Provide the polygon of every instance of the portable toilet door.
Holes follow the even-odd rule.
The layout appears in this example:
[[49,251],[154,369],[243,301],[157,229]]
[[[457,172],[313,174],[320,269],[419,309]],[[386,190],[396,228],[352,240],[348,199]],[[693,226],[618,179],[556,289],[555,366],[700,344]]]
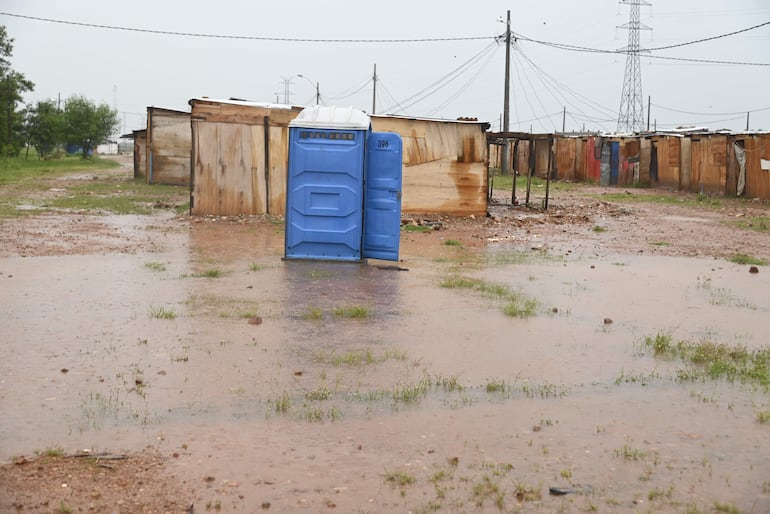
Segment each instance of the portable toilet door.
[[363,231],[363,192],[366,137],[370,128],[370,119],[364,112],[350,108],[317,106],[304,109],[289,125],[289,163],[287,181],[287,193],[285,255],[286,259],[362,260],[361,244]]
[[400,237],[402,184],[402,139],[397,133],[373,132],[368,136],[365,172],[365,201],[363,250],[365,258],[372,258],[385,260],[398,261]]
[[314,259],[358,261],[368,258],[398,260],[400,225],[402,152],[400,135],[390,133],[370,133],[370,119],[364,112],[350,108],[316,106],[306,108],[289,125],[289,161],[287,183],[285,254],[286,259]]

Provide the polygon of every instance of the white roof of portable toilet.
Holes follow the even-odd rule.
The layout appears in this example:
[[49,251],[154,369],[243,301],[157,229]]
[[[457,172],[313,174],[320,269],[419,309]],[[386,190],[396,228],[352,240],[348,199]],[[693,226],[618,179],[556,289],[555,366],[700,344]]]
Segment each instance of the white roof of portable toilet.
[[368,130],[370,126],[370,118],[365,112],[351,107],[317,106],[312,106],[302,110],[296,118],[289,123],[289,127],[316,128],[358,130]]

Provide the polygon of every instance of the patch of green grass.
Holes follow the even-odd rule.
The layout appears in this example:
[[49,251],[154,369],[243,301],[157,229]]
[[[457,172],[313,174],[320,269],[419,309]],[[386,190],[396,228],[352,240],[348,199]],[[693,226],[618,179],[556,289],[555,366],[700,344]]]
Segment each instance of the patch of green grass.
[[607,231],[608,230],[604,227],[597,225],[595,225],[592,230],[596,233],[602,233]]
[[729,258],[730,262],[743,265],[751,265],[764,266],[768,265],[768,262],[762,259],[758,258],[742,253],[738,253]]
[[741,510],[733,504],[729,503],[722,503],[718,501],[715,501],[714,506],[714,511],[719,513],[736,514],[741,514]]
[[386,471],[383,475],[385,482],[395,487],[405,487],[413,484],[416,482],[416,478],[412,475],[403,471],[398,471],[388,472]]
[[147,262],[144,266],[148,269],[152,271],[159,272],[166,271],[166,267],[164,263],[153,261],[149,262]]
[[66,454],[63,448],[59,446],[51,447],[44,449],[46,450],[35,452],[40,455],[53,458],[62,457]]
[[671,246],[671,243],[666,241],[652,241],[648,244],[655,246],[665,246],[663,247]]
[[54,512],[57,514],[70,514],[74,512],[73,509],[68,506],[62,501],[61,501],[59,505],[55,510]]
[[621,447],[614,450],[615,456],[627,461],[637,461],[642,460],[648,456],[649,452],[635,448],[634,448],[629,445],[625,445]]
[[150,318],[160,319],[171,320],[176,318],[177,316],[173,309],[168,309],[164,307],[150,307]]
[[401,230],[407,232],[415,232],[419,233],[426,232],[430,232],[434,230],[432,227],[424,225],[418,225],[408,224],[402,226]]
[[459,241],[452,239],[446,239],[443,244],[447,246],[462,246],[462,243]]
[[335,316],[340,318],[365,319],[371,316],[371,312],[369,308],[359,305],[353,305],[351,306],[341,307],[335,308],[334,313]]
[[537,311],[538,303],[535,299],[519,296],[512,298],[503,306],[503,311],[507,316],[521,318],[527,318],[535,315]]
[[9,157],[0,159],[0,186],[30,179],[34,180],[49,177],[55,177],[75,172],[104,170],[119,167],[118,163],[110,159],[97,158],[83,159],[79,156],[66,156],[56,159],[41,160],[35,157],[26,158],[20,157]]
[[286,414],[291,410],[291,399],[288,392],[284,391],[281,395],[274,399],[268,399],[267,403],[275,413]]
[[249,267],[250,271],[255,272],[260,271],[264,269],[264,266],[256,263],[251,263]]
[[210,268],[201,272],[194,275],[194,276],[208,278],[218,278],[223,277],[224,273],[221,269],[217,268]]
[[539,304],[536,300],[516,291],[512,291],[507,285],[489,282],[479,279],[460,276],[451,276],[440,283],[441,287],[452,289],[468,289],[479,293],[483,296],[495,299],[504,302],[502,309],[505,314],[512,317],[527,318],[536,314]]
[[318,320],[323,319],[323,312],[320,308],[314,307],[307,307],[307,308],[303,316],[306,319],[314,320]]
[[542,493],[541,488],[521,483],[516,483],[514,489],[514,494],[519,502],[534,502],[542,500]]
[[761,424],[770,424],[770,410],[762,410],[764,411],[760,411],[756,412],[756,418],[758,423]]
[[759,217],[755,217],[743,219],[736,221],[732,222],[733,225],[739,228],[752,230],[766,233],[770,233],[770,217],[761,216]]
[[[511,191],[513,182],[513,176],[509,175],[505,176],[496,174],[493,178],[493,188],[496,190],[502,190]],[[555,180],[551,180],[549,187],[551,193],[562,191],[571,191],[579,188],[581,185],[571,182],[567,182]],[[546,188],[546,179],[532,176],[531,181],[531,187],[533,191]],[[526,191],[527,178],[526,175],[520,175],[516,177],[517,193]]]
[[681,380],[724,379],[731,381],[738,380],[744,382],[758,384],[765,387],[770,386],[770,345],[754,350],[748,350],[745,346],[724,344],[705,339],[696,342],[684,340],[674,342],[671,334],[659,333],[655,336],[646,336],[643,345],[648,348],[652,349],[655,356],[671,360],[676,359],[685,363],[688,367],[678,370],[677,375]]
[[498,509],[503,510],[505,503],[505,490],[495,481],[491,479],[488,475],[484,475],[481,479],[473,485],[472,492],[472,496],[477,507],[482,508],[487,501],[493,503]]
[[503,393],[508,391],[508,386],[503,379],[496,378],[491,380],[487,381],[485,388],[486,392],[491,393]]
[[333,395],[326,386],[321,386],[313,390],[309,391],[305,394],[305,399],[313,401],[320,401],[332,399]]

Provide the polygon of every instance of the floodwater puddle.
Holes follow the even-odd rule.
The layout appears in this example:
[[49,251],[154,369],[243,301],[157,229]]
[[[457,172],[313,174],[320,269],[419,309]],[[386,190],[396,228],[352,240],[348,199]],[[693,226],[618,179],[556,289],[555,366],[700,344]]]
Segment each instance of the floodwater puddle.
[[[526,512],[573,510],[679,512],[684,504],[707,508],[719,500],[753,513],[770,510],[767,424],[757,421],[770,407],[767,384],[706,378],[681,379],[686,362],[656,357],[644,340],[664,333],[676,341],[710,341],[754,350],[766,348],[770,324],[769,275],[750,275],[743,266],[715,260],[617,255],[594,258],[557,258],[527,250],[523,259],[507,248],[452,248],[414,241],[405,246],[399,266],[284,260],[282,227],[270,224],[218,225],[206,222],[155,236],[157,251],[126,254],[8,257],[0,260],[2,344],[0,348],[0,458],[51,447],[140,449],[153,444],[174,458],[173,471],[193,481],[210,476],[238,487],[198,487],[199,498],[221,498],[223,510],[251,511],[267,501],[278,511],[326,509],[331,501],[343,512],[430,509],[490,511],[519,507]],[[538,302],[531,317],[506,316],[504,298],[472,289],[441,287],[448,276],[504,286]],[[590,483],[589,493],[549,497],[548,486],[570,487]],[[389,480],[396,471],[414,481]]]

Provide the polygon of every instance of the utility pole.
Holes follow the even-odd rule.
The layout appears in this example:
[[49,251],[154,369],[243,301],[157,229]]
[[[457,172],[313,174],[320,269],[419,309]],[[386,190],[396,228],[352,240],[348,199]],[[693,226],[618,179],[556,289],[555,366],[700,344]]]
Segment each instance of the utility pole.
[[620,0],[620,4],[625,4],[630,6],[629,22],[617,27],[629,30],[627,47],[620,49],[627,54],[625,73],[617,126],[617,132],[636,132],[641,131],[644,124],[643,99],[642,95],[641,70],[639,55],[641,51],[640,46],[640,30],[652,30],[640,22],[640,5],[652,5],[645,0]]
[[[504,97],[503,124],[503,132],[507,133],[509,129],[510,85],[510,60],[511,38],[511,33],[510,10],[508,10],[507,14],[505,40],[506,47],[505,62]],[[509,156],[509,143],[506,135],[503,142],[503,151],[501,161],[501,175],[510,175]]]
[[650,127],[650,123],[651,103],[651,96],[648,96],[648,100],[647,117],[647,130],[649,133]]
[[316,82],[316,105],[319,105],[320,103],[320,83],[318,82]]
[[749,131],[749,127],[750,127],[749,123],[750,119],[750,111],[747,112],[746,123],[746,131]]
[[564,106],[563,111],[562,128],[562,132],[565,132],[566,122],[566,106]]
[[372,114],[376,114],[376,92],[377,78],[376,63],[374,64],[373,81],[373,88],[372,109]]

